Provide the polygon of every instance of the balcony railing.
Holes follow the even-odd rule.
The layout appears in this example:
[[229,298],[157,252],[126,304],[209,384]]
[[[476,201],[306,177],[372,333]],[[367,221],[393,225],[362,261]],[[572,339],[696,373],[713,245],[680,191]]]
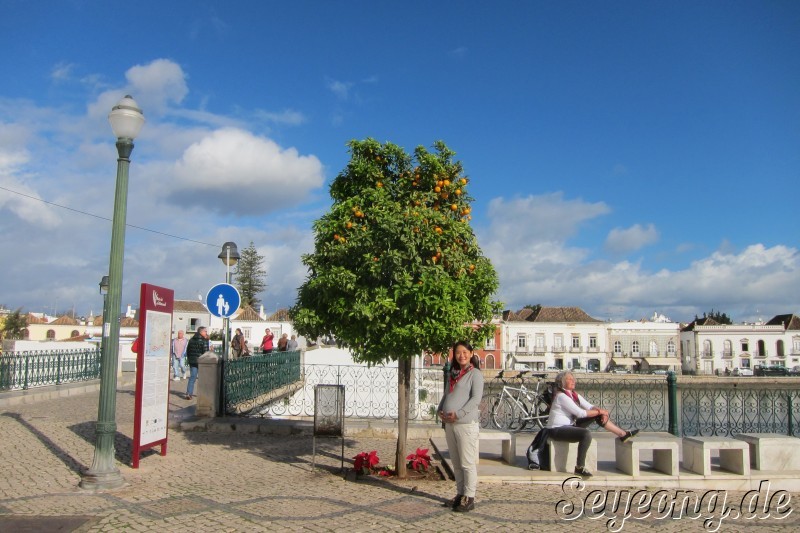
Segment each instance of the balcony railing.
[[764,358],[768,357],[768,351],[764,350],[766,351],[761,352],[757,352],[753,355],[756,357],[760,358]]
[[515,348],[515,352],[518,353],[529,353],[530,351],[530,349],[526,346],[518,346]]
[[700,353],[703,358],[713,358],[713,351],[704,351]]
[[578,353],[582,351],[582,348],[573,346],[574,347],[571,347],[569,351],[572,353]]
[[537,354],[545,354],[546,352],[546,348],[543,346],[538,346],[534,347],[534,353]]
[[733,356],[733,354],[732,350],[723,350],[722,355],[723,358],[732,358]]
[[552,352],[557,353],[562,353],[566,351],[564,346],[563,345],[559,345],[557,346],[553,346],[552,348]]

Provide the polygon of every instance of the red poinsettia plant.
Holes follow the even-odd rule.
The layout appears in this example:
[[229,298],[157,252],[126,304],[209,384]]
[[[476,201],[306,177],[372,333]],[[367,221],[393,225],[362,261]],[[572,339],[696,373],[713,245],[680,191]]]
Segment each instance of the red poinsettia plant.
[[425,448],[418,448],[415,453],[409,454],[406,459],[408,460],[407,467],[415,471],[422,472],[426,472],[430,467],[431,459],[428,453],[429,450]]
[[379,459],[377,455],[377,451],[374,450],[370,452],[363,452],[355,456],[353,469],[357,474],[366,475],[370,475],[375,469],[379,462]]

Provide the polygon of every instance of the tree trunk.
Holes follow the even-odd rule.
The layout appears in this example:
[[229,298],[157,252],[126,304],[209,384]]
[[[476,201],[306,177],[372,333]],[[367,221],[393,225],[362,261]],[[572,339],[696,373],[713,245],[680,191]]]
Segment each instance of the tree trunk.
[[400,357],[398,361],[398,436],[396,452],[396,468],[397,476],[402,479],[407,478],[406,455],[406,446],[408,423],[409,401],[411,374],[411,358]]

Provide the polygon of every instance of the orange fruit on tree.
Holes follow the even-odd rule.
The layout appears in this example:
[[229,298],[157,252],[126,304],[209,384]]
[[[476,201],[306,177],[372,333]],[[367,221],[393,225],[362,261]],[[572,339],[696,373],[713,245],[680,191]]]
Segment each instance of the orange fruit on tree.
[[338,241],[340,238],[341,237],[337,234],[334,234],[333,236],[334,240]]
[[434,230],[437,234],[442,234],[443,231],[442,228],[437,226]]
[[464,178],[463,177],[460,181],[462,185],[466,185],[468,181],[468,180]]
[[382,188],[383,187],[383,183],[380,181],[379,180],[376,184],[376,185],[378,188]]
[[346,222],[345,226],[348,230],[349,229],[352,227],[352,222],[348,221],[349,222]]
[[450,210],[456,211],[458,208],[459,207],[455,204],[451,204],[450,208],[452,209]]
[[444,180],[444,186],[449,186],[450,184],[450,180]]
[[440,181],[437,181],[437,186],[441,187],[444,183],[442,180],[438,180]]
[[437,193],[441,192],[441,187],[437,186],[435,188],[434,186],[434,191]]
[[461,195],[461,189],[456,189],[454,192],[454,194],[459,195]]

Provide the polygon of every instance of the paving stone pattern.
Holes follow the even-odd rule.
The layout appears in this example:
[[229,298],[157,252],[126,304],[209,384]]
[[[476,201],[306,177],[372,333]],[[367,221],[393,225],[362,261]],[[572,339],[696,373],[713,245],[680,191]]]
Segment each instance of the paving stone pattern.
[[[311,471],[312,437],[202,431],[170,431],[167,456],[149,450],[142,457],[139,470],[130,468],[133,419],[133,393],[129,384],[118,391],[116,455],[127,486],[111,492],[93,493],[79,489],[80,472],[91,464],[98,397],[97,391],[12,405],[1,404],[0,414],[0,531],[144,531],[207,532],[227,531],[544,531],[608,531],[607,519],[580,519],[565,522],[556,513],[556,504],[565,497],[560,486],[545,487],[526,484],[479,484],[476,510],[459,515],[441,506],[454,492],[453,481],[401,480],[373,477],[356,479],[352,473],[340,473],[340,440],[318,439],[315,471]],[[747,527],[763,531],[796,531],[800,529],[800,509],[783,520],[724,520],[719,531],[744,531]],[[351,458],[359,452],[376,450],[383,465],[393,460],[395,439],[349,438],[345,440],[345,468],[352,464]],[[623,530],[664,528],[668,531],[706,531],[701,520],[628,519]],[[174,382],[170,402],[171,419],[193,412],[193,403],[182,398],[186,381]],[[431,446],[425,439],[409,440],[408,451]],[[730,493],[727,501],[739,501],[741,494]]]

